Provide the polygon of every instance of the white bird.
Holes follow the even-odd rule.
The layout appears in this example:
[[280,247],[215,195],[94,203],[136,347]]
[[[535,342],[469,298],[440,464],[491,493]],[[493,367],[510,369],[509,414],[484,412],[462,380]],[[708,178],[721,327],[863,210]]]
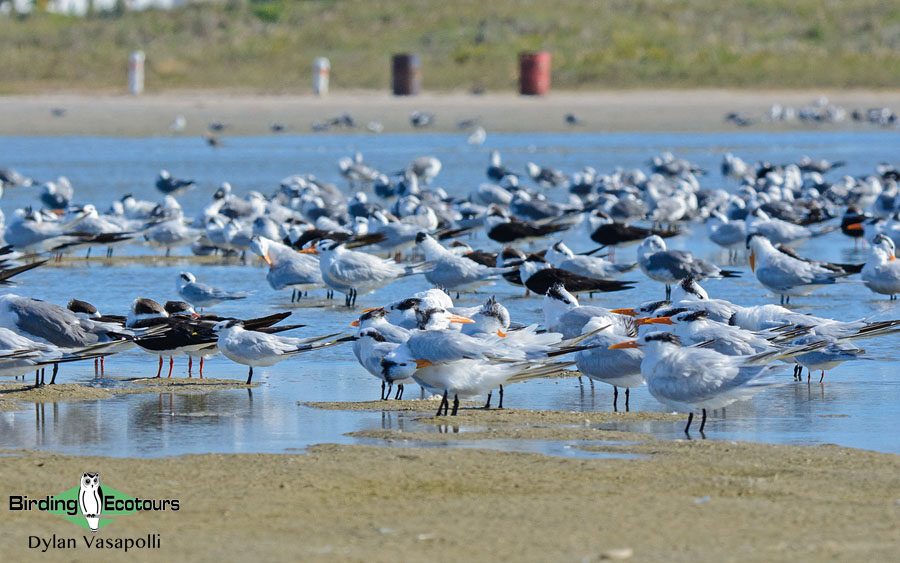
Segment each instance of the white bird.
[[569,339],[577,337],[588,332],[586,325],[592,321],[599,321],[601,326],[608,326],[607,332],[633,338],[637,336],[637,327],[630,315],[618,314],[616,311],[597,306],[580,306],[576,297],[566,290],[562,284],[554,284],[546,293],[541,304],[545,318],[545,326],[551,331],[561,333],[564,339]]
[[250,385],[253,374],[253,367],[267,367],[304,352],[334,346],[344,340],[323,341],[337,335],[335,334],[305,339],[284,337],[260,332],[244,330],[242,321],[236,320],[226,320],[218,323],[212,328],[218,335],[217,345],[220,352],[232,361],[248,366],[249,370],[248,378],[246,383]]
[[279,242],[260,236],[254,236],[251,240],[251,250],[269,265],[269,271],[266,278],[272,288],[276,290],[288,288],[292,289],[292,303],[297,297],[302,298],[304,292],[324,286],[322,278],[318,257],[310,254],[302,254]]
[[175,218],[159,223],[148,229],[144,232],[144,237],[149,245],[164,248],[166,249],[166,256],[170,255],[172,249],[182,246],[188,245],[198,240],[203,232],[187,226],[181,218]]
[[454,253],[444,247],[432,237],[424,232],[419,232],[416,238],[416,243],[424,252],[426,262],[430,265],[430,269],[424,273],[426,280],[440,288],[458,293],[462,291],[471,291],[488,284],[492,284],[500,275],[512,269],[502,269],[488,267]]
[[404,267],[391,260],[387,260],[368,254],[347,249],[342,243],[328,239],[324,239],[317,242],[315,246],[304,249],[299,252],[319,255],[321,275],[323,280],[328,287],[346,295],[345,305],[349,307],[354,305],[358,294],[368,294],[401,277],[422,273],[420,266]]
[[398,386],[396,399],[402,399],[404,385],[415,383],[412,377],[396,381],[388,379],[383,371],[381,363],[385,356],[407,341],[410,334],[409,330],[393,325],[386,320],[387,311],[383,308],[376,308],[365,312],[356,320],[352,322],[351,326],[358,327],[356,338],[353,342],[352,347],[354,354],[359,362],[368,372],[382,381],[381,400],[390,398],[391,388],[395,382]]
[[577,255],[567,246],[562,241],[558,241],[547,250],[544,258],[552,267],[572,272],[581,276],[597,279],[613,278],[636,267],[638,264],[615,264],[602,258],[584,255]]
[[838,278],[847,274],[836,273],[814,263],[797,259],[781,252],[773,246],[769,239],[759,234],[752,234],[748,236],[747,245],[751,250],[750,259],[751,268],[762,285],[780,296],[782,304],[789,303],[790,296],[806,296],[821,287],[835,283]]
[[706,425],[707,409],[723,408],[736,401],[746,399],[772,384],[761,379],[778,370],[779,366],[765,365],[765,362],[781,359],[778,353],[771,353],[754,356],[727,356],[706,348],[684,348],[676,335],[665,332],[653,332],[634,340],[613,344],[610,349],[641,347],[644,353],[641,370],[650,394],[668,408],[690,414],[684,432],[688,433],[695,411],[702,411],[701,433]]
[[197,281],[195,276],[189,272],[181,272],[178,277],[177,282],[178,293],[182,298],[193,306],[203,308],[212,306],[221,302],[235,300],[244,299],[251,294],[248,292],[229,292],[217,287],[212,286]]
[[644,354],[636,348],[620,349],[609,349],[612,345],[630,341],[633,337],[625,336],[610,330],[610,325],[604,325],[604,318],[596,318],[583,327],[586,333],[600,330],[582,343],[590,348],[575,353],[576,366],[580,372],[591,379],[611,385],[614,389],[613,408],[617,410],[618,387],[625,387],[625,409],[629,411],[630,388],[639,387],[645,383],[641,372],[641,364]]
[[[448,395],[454,394],[454,406],[452,414],[456,414],[460,397],[466,398],[487,393],[508,381],[512,377],[546,372],[554,373],[562,369],[561,365],[543,365],[534,357],[522,362],[535,350],[528,351],[512,347],[504,347],[500,337],[482,339],[465,335],[449,328],[450,323],[473,323],[471,319],[454,315],[443,309],[430,309],[418,312],[420,330],[414,331],[406,342],[384,358],[382,365],[386,377],[394,380],[411,376],[421,385],[431,391],[442,391],[445,397],[439,408],[449,407]],[[491,361],[494,356],[512,361]]]
[[693,256],[690,252],[674,250],[667,250],[666,245],[662,238],[657,235],[650,235],[640,245],[637,251],[638,263],[642,271],[650,278],[666,284],[666,300],[671,297],[671,285],[689,276],[699,280],[710,278],[737,277],[737,273],[730,270],[724,270],[711,263]]
[[479,126],[469,135],[467,139],[467,143],[471,145],[480,146],[485,142],[486,138],[486,131],[483,127]]
[[894,243],[891,238],[883,234],[877,234],[871,241],[872,246],[870,256],[860,273],[863,281],[869,289],[876,293],[889,295],[890,300],[895,300],[897,295],[900,291],[900,261],[896,260]]

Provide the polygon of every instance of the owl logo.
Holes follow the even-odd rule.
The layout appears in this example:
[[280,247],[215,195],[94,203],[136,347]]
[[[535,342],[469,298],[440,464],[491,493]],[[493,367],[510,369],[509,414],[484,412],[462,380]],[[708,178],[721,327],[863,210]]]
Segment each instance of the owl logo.
[[99,481],[99,473],[84,473],[80,481],[79,500],[82,514],[86,519],[92,533],[96,533],[98,531],[100,516],[102,511],[103,499],[103,493]]

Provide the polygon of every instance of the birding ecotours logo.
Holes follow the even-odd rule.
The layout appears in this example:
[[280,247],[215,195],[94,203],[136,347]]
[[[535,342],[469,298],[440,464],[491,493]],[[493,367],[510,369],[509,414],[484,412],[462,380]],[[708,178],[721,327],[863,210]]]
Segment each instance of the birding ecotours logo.
[[9,500],[9,511],[41,511],[60,516],[69,521],[96,534],[98,530],[115,521],[115,517],[134,513],[140,511],[178,511],[180,507],[179,499],[143,499],[127,495],[106,485],[101,485],[99,473],[86,473],[82,474],[78,485],[61,493],[36,499],[23,495],[10,495]]

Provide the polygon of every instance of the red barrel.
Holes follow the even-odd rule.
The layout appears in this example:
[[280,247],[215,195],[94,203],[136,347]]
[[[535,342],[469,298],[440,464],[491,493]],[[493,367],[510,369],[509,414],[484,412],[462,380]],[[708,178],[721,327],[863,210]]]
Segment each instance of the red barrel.
[[401,96],[416,95],[420,92],[422,79],[419,56],[412,54],[397,54],[392,57],[392,90],[394,95]]
[[544,95],[549,91],[550,85],[551,61],[551,54],[545,51],[530,53],[520,53],[519,57],[520,75],[520,94],[525,95]]

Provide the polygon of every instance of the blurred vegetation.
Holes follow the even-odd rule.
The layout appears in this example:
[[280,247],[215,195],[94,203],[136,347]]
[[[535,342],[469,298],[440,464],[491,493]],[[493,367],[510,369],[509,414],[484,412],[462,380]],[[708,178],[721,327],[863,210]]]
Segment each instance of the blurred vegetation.
[[388,89],[391,53],[412,52],[420,54],[425,90],[514,90],[517,78],[517,52],[546,49],[553,53],[553,86],[560,89],[661,87],[844,88],[895,88],[900,86],[900,3],[881,0],[502,0],[492,1],[453,0],[227,0],[168,11],[97,13],[84,18],[45,14],[0,16],[0,92],[25,92],[66,88],[89,91],[122,91],[128,52],[142,48],[147,54],[147,90],[211,88],[260,92],[301,92],[309,90],[312,58],[326,55],[332,62],[332,89]]

